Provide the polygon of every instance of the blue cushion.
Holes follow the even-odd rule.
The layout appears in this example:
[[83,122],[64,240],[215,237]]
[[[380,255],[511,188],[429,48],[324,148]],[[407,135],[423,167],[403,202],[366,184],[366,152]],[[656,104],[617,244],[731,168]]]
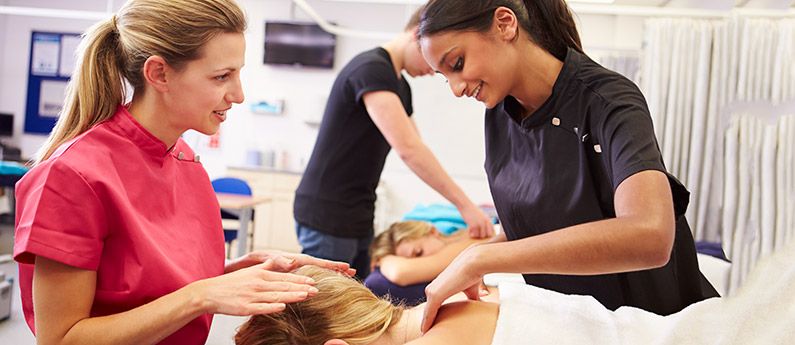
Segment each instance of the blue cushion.
[[[449,235],[458,230],[467,227],[467,225],[457,208],[451,204],[418,204],[410,211],[404,215],[403,220],[409,220],[424,221],[432,223],[442,235]],[[489,215],[493,223],[497,224],[496,212],[490,207],[481,205],[481,209]]]
[[721,243],[704,241],[697,241],[695,244],[697,253],[706,254],[725,261],[730,262],[727,258],[721,246]]
[[370,273],[364,281],[364,285],[370,289],[374,294],[380,297],[384,297],[389,296],[392,300],[394,304],[403,304],[407,306],[415,306],[426,301],[426,297],[424,292],[425,288],[430,282],[426,282],[405,286],[400,286],[391,282],[380,272],[380,268],[376,267],[374,271]]
[[224,229],[224,241],[227,243],[229,243],[237,238],[237,235],[238,231],[234,229]]
[[467,227],[459,211],[452,204],[431,204],[429,205],[421,204],[415,206],[412,210],[405,214],[403,220],[409,220],[426,221],[432,223],[443,235],[448,235],[457,230]]

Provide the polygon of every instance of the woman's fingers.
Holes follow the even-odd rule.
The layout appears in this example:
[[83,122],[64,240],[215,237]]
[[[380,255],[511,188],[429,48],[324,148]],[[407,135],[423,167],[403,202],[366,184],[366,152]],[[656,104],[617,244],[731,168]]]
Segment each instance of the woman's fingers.
[[318,289],[313,286],[317,283],[309,277],[292,273],[278,272],[278,268],[297,261],[289,257],[270,256],[262,263],[227,274],[207,280],[207,298],[216,304],[216,309],[212,312],[233,315],[244,315],[263,314],[277,312],[284,309],[284,304],[299,302],[317,295]]
[[486,296],[490,294],[490,292],[483,279],[481,277],[479,284],[478,283],[479,296],[481,297]]
[[276,265],[272,259],[268,259],[263,263],[254,267],[258,269],[261,275],[262,279],[269,281],[274,281],[289,282],[299,284],[305,284],[314,285],[315,281],[308,277],[300,275],[289,273],[279,272],[273,271],[274,264]]
[[305,284],[297,284],[289,282],[274,282],[266,281],[259,286],[259,291],[272,292],[306,292],[309,296],[313,296],[318,293],[318,289],[313,286]]
[[[281,293],[286,294],[278,296],[291,296],[289,301],[285,301],[288,303],[302,300],[308,297],[314,296],[318,293],[318,289],[314,287],[315,281],[308,277],[290,273],[273,272],[264,269],[260,272],[260,277],[263,281],[259,287],[259,291],[263,291],[272,295]],[[285,302],[283,299],[278,302]]]
[[[289,274],[270,272],[262,275],[262,271],[256,274],[238,278],[237,282],[227,287],[226,293],[222,293],[219,300],[223,306],[216,312],[234,315],[247,315],[264,314],[281,311],[284,307],[278,305],[300,302],[317,295],[319,289],[306,283],[305,277]],[[303,282],[293,282],[297,278]]]
[[494,234],[493,224],[487,219],[486,221],[479,225],[470,229],[469,233],[471,238],[491,238]]
[[481,238],[490,238],[494,236],[495,231],[490,219],[485,223],[484,230],[481,235],[482,235]]
[[475,238],[484,238],[493,235],[494,230],[490,220],[483,211],[473,206],[474,207],[461,210],[462,217],[469,228],[470,237]]
[[430,329],[434,322],[439,308],[444,298],[436,297],[435,293],[430,291],[426,287],[426,292],[427,300],[425,309],[423,313],[423,317],[421,325],[421,332],[424,333]]
[[257,300],[253,303],[291,303],[303,301],[309,297],[308,293],[305,291],[289,291],[285,292],[279,291],[268,291],[257,294]]
[[[299,267],[298,261],[293,258],[285,256],[279,255],[268,255],[262,262],[264,268],[271,271],[282,272],[289,272]],[[266,257],[262,253],[260,257]]]
[[250,312],[245,314],[249,315],[269,314],[283,311],[286,307],[286,303],[259,303],[253,304],[250,308]]
[[[428,331],[434,323],[436,317],[439,309],[444,301],[460,290],[453,287],[453,289],[446,289],[449,285],[457,283],[446,281],[441,275],[439,277],[426,287],[425,291],[427,299],[426,306],[423,315],[423,319],[421,325],[421,332],[424,333]],[[479,285],[477,283],[463,290],[468,299],[473,300],[479,300]]]
[[274,251],[272,252],[260,252],[254,257],[260,259],[264,263],[270,260],[271,264],[265,269],[281,272],[290,272],[304,265],[313,265],[329,269],[340,272],[349,276],[355,275],[355,270],[351,269],[349,263],[328,260],[316,258],[305,254],[296,254]]
[[470,227],[469,229],[469,233],[471,238],[482,238],[483,236],[483,232],[481,227],[480,226],[476,226],[474,227]]
[[463,290],[464,294],[466,295],[469,300],[476,300],[474,301],[480,300],[481,292],[482,291],[479,284],[475,284]]
[[333,261],[324,259],[316,258],[305,254],[301,254],[293,257],[295,259],[297,266],[310,265],[318,266],[340,272],[351,276],[355,274],[355,271],[352,271],[349,264],[344,262]]

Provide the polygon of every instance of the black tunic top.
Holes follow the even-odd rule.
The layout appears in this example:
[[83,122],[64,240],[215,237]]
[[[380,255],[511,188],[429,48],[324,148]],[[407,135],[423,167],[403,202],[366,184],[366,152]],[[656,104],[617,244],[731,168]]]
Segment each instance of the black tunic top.
[[372,236],[376,196],[375,191],[391,147],[370,117],[362,99],[366,93],[376,91],[389,91],[398,95],[407,114],[411,115],[413,111],[410,86],[404,78],[398,78],[388,52],[382,48],[376,48],[357,55],[339,73],[332,87],[313,151],[296,193],[294,205],[294,214],[296,222],[331,235],[351,238]]
[[565,293],[591,295],[611,310],[623,306],[633,306],[665,315],[677,312],[689,304],[718,294],[699,272],[692,234],[684,217],[690,194],[678,180],[666,172],[653,130],[651,118],[643,95],[631,81],[602,67],[584,55],[570,49],[548,100],[532,115],[522,120],[519,103],[511,96],[486,113],[486,169],[493,198],[508,240],[520,239],[583,223],[615,217],[613,198],[615,190],[624,179],[643,170],[656,170],[667,173],[672,190],[677,221],[675,243],[669,263],[661,268],[626,273],[584,276],[526,274],[525,281],[529,284]]

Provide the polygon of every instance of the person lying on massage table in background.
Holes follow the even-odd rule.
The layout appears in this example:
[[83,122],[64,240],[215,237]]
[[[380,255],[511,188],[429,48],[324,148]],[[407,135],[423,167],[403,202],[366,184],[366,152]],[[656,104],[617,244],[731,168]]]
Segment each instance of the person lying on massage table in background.
[[370,254],[374,272],[377,270],[392,283],[402,286],[429,282],[438,276],[460,252],[474,244],[486,242],[488,238],[478,239],[467,236],[468,232],[459,230],[448,236],[443,235],[430,223],[422,221],[403,221],[393,223],[388,229],[376,236],[370,248]]

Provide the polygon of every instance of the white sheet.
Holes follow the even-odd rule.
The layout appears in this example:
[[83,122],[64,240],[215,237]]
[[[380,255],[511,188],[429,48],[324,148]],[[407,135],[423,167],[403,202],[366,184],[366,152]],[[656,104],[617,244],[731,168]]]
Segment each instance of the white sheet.
[[694,304],[675,314],[664,317],[635,308],[623,307],[613,312],[605,308],[590,296],[567,295],[522,284],[510,283],[500,283],[500,311],[492,345],[587,344],[738,344],[788,344],[795,339],[795,268],[795,243],[791,243],[776,254],[761,261],[752,274],[736,295],[722,299],[714,298]]

